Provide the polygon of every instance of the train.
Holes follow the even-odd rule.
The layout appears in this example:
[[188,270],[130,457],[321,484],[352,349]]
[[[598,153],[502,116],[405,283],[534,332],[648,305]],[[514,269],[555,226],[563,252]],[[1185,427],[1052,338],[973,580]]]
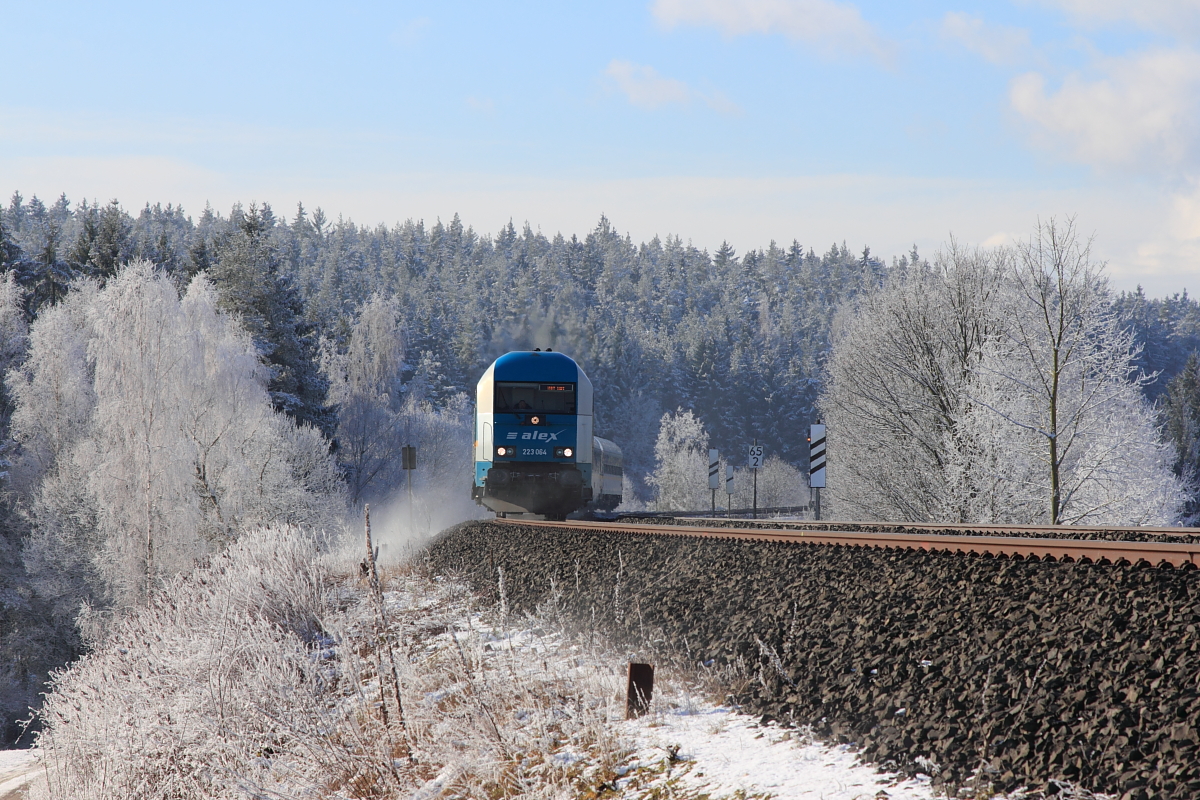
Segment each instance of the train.
[[530,351],[513,351],[499,357],[490,365],[477,384],[474,423],[474,472],[472,498],[501,517],[529,514],[551,519],[565,519],[567,515],[580,510],[611,510],[620,504],[622,495],[622,453],[616,443],[593,435],[593,388],[590,379],[572,358],[549,349],[536,348]]

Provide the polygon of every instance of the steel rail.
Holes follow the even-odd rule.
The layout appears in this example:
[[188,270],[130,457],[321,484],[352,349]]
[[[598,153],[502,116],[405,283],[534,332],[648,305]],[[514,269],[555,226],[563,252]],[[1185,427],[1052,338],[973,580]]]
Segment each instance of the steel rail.
[[1164,563],[1177,567],[1189,565],[1200,567],[1200,543],[1152,542],[1035,538],[891,532],[866,532],[815,530],[791,530],[760,528],[707,528],[699,526],[638,524],[580,521],[561,522],[508,519],[496,519],[499,523],[574,530],[590,530],[633,535],[690,537],[894,549],[905,549],[999,556],[1075,561],[1144,562],[1156,567]]
[[[1036,532],[1045,534],[1064,533],[1084,534],[1089,533],[1107,534],[1118,533],[1134,533],[1175,537],[1200,535],[1200,528],[1120,526],[1089,526],[939,523],[842,521],[820,521],[739,517],[712,517],[713,521],[771,525],[781,528],[824,530],[846,530],[865,529],[865,532],[876,532],[884,528],[894,532],[942,531],[967,533],[974,532],[992,534],[1005,532],[1015,534]],[[630,519],[640,518],[635,514],[630,514]]]

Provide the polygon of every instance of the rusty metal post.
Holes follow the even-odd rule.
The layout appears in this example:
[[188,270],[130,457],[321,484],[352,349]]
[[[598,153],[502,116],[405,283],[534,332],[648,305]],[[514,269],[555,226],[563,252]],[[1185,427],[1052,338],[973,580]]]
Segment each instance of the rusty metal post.
[[652,697],[654,678],[654,665],[630,662],[628,672],[627,697],[627,708],[626,719],[633,719],[644,715],[649,709]]

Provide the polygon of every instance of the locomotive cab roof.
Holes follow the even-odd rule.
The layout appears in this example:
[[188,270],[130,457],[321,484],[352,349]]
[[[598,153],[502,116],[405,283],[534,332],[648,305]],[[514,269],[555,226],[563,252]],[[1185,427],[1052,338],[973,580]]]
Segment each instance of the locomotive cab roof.
[[566,382],[575,383],[583,373],[576,363],[569,357],[561,353],[546,351],[514,351],[499,357],[494,364],[493,380],[520,382]]
[[593,393],[591,381],[573,359],[561,353],[535,350],[531,351],[514,351],[501,356],[485,371],[476,388],[476,411],[491,413],[494,402],[495,384],[500,383],[575,384],[576,415],[588,417],[592,416]]

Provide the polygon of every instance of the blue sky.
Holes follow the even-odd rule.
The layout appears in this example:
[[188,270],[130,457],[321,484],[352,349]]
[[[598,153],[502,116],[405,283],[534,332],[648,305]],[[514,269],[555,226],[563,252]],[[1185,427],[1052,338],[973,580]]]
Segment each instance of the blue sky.
[[483,233],[512,220],[549,232],[584,233],[604,214],[636,240],[671,234],[712,249],[726,239],[739,251],[795,239],[820,251],[837,241],[890,258],[917,244],[928,256],[952,236],[971,244],[999,244],[1026,236],[1040,217],[1075,215],[1119,289],[1143,284],[1152,295],[1200,288],[1200,40],[1200,0],[1025,0],[973,3],[810,0],[649,0],[597,3],[224,3],[31,3],[0,0],[7,77],[0,98],[0,192],[119,201],[133,211],[147,202],[178,202],[195,214],[208,202],[225,213],[234,201],[265,201],[289,215],[298,201],[367,224],[461,216]]

